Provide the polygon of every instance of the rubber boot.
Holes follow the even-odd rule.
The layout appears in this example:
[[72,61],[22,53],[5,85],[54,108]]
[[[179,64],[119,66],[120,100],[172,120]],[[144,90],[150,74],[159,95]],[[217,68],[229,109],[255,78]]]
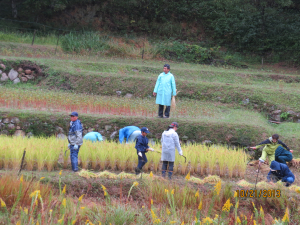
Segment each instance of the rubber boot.
[[166,176],[166,171],[162,171],[162,177],[165,178]]
[[141,172],[141,170],[137,167],[136,166],[135,171],[136,175],[140,174]]
[[79,171],[78,170],[76,163],[72,162],[71,164],[72,166],[72,170],[75,172]]
[[172,174],[174,173],[169,171],[168,174],[169,179],[171,180],[172,178]]

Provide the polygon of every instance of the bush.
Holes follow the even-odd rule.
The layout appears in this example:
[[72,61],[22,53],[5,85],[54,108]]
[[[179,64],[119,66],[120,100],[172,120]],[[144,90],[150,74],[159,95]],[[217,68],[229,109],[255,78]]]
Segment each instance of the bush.
[[67,52],[77,52],[77,53],[83,50],[83,51],[94,52],[103,51],[107,49],[109,47],[107,43],[108,37],[106,36],[102,36],[97,32],[85,32],[81,34],[79,33],[70,33],[66,35],[62,38],[61,45],[62,49]]
[[164,44],[160,45],[157,53],[161,54],[161,55],[167,59],[186,62],[187,63],[198,63],[209,64],[213,61],[216,56],[216,53],[219,49],[219,47],[215,49],[211,48],[203,47],[199,45],[193,44],[180,43],[179,41],[175,41],[171,44]]

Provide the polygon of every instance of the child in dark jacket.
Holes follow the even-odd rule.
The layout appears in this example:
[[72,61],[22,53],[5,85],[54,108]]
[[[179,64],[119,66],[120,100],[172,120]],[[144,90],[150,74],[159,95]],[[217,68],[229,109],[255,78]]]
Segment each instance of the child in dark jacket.
[[285,186],[289,186],[294,182],[295,178],[294,174],[291,172],[287,165],[281,163],[275,162],[277,161],[272,161],[270,167],[270,171],[267,176],[268,181],[276,182],[280,180],[283,182],[286,182]]
[[145,153],[150,150],[151,151],[153,151],[153,149],[148,146],[148,139],[146,136],[149,132],[148,128],[144,127],[140,129],[142,134],[137,137],[135,148],[136,148],[138,157],[138,165],[135,170],[137,176],[140,172],[141,172],[142,168],[148,161]]

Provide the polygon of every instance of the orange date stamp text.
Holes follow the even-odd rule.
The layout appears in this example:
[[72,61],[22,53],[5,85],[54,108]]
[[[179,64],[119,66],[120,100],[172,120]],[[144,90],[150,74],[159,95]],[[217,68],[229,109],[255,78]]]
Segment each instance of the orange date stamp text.
[[277,198],[281,197],[281,190],[270,189],[254,190],[246,190],[240,189],[242,190],[236,190],[237,197],[240,198],[261,198],[259,197],[268,198]]

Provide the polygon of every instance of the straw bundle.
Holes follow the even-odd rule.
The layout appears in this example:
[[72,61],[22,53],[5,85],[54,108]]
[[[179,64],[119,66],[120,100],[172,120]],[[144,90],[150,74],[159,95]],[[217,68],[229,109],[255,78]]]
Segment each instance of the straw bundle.
[[209,183],[214,184],[219,182],[220,181],[221,181],[220,177],[216,175],[212,175],[214,176],[209,176],[204,178],[204,183]]
[[293,167],[298,168],[300,167],[300,159],[292,159],[290,163]]
[[[174,111],[176,110],[176,103],[175,96],[172,96],[171,103],[171,110]],[[177,95],[180,91],[177,92],[177,88],[176,91],[176,97]]]
[[136,175],[128,173],[122,172],[116,176],[121,179],[135,179],[136,177]]
[[275,189],[273,188],[275,187],[270,184],[264,181],[260,181],[262,182],[258,182],[256,186],[257,186],[258,189],[267,189],[265,190]]
[[243,179],[239,181],[238,180],[237,185],[238,185],[242,187],[249,188],[253,188],[254,186],[254,184],[252,184]]
[[202,180],[199,178],[192,176],[191,176],[189,181],[197,184],[204,184],[205,183],[204,180]]
[[293,185],[289,187],[289,190],[296,191],[294,192],[300,193],[300,187],[295,185]]
[[90,178],[95,178],[98,176],[96,174],[90,171],[83,169],[79,172],[79,176],[89,179]]

